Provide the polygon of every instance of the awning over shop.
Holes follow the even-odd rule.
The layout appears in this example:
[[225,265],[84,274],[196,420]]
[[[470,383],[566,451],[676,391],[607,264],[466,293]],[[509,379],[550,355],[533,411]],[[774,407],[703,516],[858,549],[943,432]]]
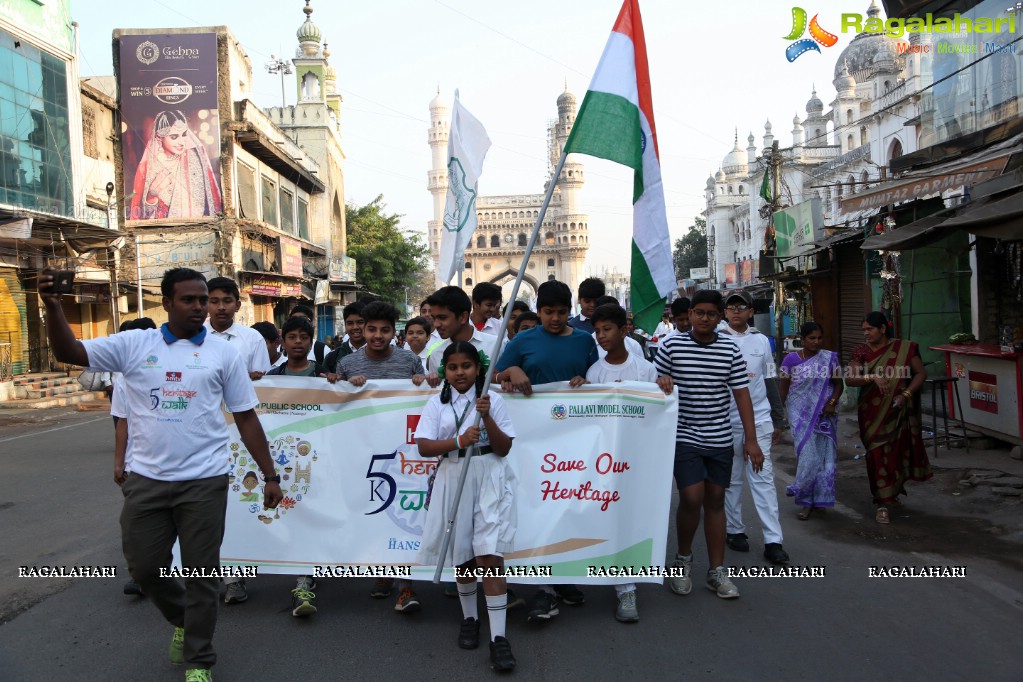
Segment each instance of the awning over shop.
[[11,237],[19,246],[30,247],[45,255],[66,256],[74,256],[93,249],[109,247],[126,236],[123,232],[98,226],[71,218],[31,210],[6,208],[0,207],[0,222],[23,226],[27,224],[31,230],[30,236],[26,238]]
[[955,211],[944,211],[926,217],[885,233],[874,235],[866,239],[861,245],[861,250],[873,250],[896,251],[922,247],[939,240],[948,233],[945,226]]
[[943,227],[965,229],[974,235],[1011,241],[1023,240],[1023,192],[1020,191],[1021,187],[1016,187],[1014,192],[1008,195],[994,195],[978,199],[962,209],[958,215],[944,222]]

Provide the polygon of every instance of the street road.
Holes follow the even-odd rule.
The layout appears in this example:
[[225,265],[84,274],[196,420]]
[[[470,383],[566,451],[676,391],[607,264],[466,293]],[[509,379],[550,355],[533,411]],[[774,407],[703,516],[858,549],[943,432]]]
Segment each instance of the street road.
[[[1020,680],[1023,663],[1018,631],[1023,619],[1023,576],[1014,557],[999,560],[997,552],[972,555],[967,546],[934,554],[933,545],[902,540],[929,523],[955,534],[957,519],[911,510],[884,529],[873,523],[869,501],[839,508],[805,523],[795,520],[790,500],[782,498],[785,545],[795,566],[824,566],[825,578],[736,578],[742,598],[720,601],[697,580],[692,595],[677,597],[664,586],[639,586],[640,623],[627,626],[614,621],[615,592],[609,587],[587,587],[584,607],[561,607],[561,615],[545,626],[527,625],[523,608],[510,611],[508,636],[520,664],[514,675],[522,679],[639,679]],[[104,413],[84,413],[38,424],[28,417],[16,424],[0,415],[0,449],[5,485],[0,500],[0,680],[180,680],[184,673],[166,660],[171,628],[147,600],[122,596],[126,570],[119,543],[120,492],[112,481],[112,424]],[[323,580],[317,593],[318,614],[307,621],[290,617],[290,577],[265,575],[249,581],[250,600],[245,604],[222,608],[216,640],[220,658],[214,671],[217,680],[464,679],[490,676],[486,644],[474,652],[456,648],[460,606],[430,583],[418,588],[424,611],[408,617],[392,612],[393,601],[368,598],[369,580]],[[18,566],[117,565],[118,577],[87,579],[17,578]],[[966,578],[868,578],[869,566],[966,566]],[[727,552],[733,566],[763,566],[761,534],[747,492],[745,506],[752,553]],[[793,470],[791,448],[781,447],[778,486],[782,491]],[[698,539],[694,567],[697,577],[707,568],[702,539]],[[667,547],[672,557],[676,546],[672,528]]]

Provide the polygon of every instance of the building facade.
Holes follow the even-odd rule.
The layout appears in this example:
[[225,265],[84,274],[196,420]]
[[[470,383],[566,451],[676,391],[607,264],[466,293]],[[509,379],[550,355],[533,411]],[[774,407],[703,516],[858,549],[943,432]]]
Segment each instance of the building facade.
[[[477,283],[490,282],[504,287],[507,295],[519,271],[528,241],[543,202],[543,194],[523,195],[480,195],[476,204],[478,227],[465,251],[462,279],[463,288],[469,293]],[[554,279],[565,282],[574,292],[583,277],[583,266],[589,246],[589,221],[581,205],[580,193],[585,180],[583,165],[573,153],[566,159],[523,278],[525,286],[519,298],[531,299],[542,281]],[[433,197],[434,219],[428,223],[429,242],[435,270],[439,259],[447,185],[447,147],[449,132],[450,109],[439,93],[430,104],[431,123],[428,139],[432,154],[432,167],[428,174],[428,188]],[[557,99],[558,118],[548,123],[548,183],[552,176],[576,117],[576,97],[566,90]]]
[[[136,243],[136,259],[126,260],[121,276],[135,282],[136,293],[127,310],[162,319],[158,287],[164,269],[177,265],[192,267],[208,275],[233,277],[241,288],[243,304],[237,319],[246,325],[267,319],[281,325],[295,303],[319,304],[319,335],[333,334],[336,307],[344,301],[340,285],[354,285],[354,268],[345,255],[344,176],[338,117],[341,102],[336,90],[336,74],[307,2],[304,21],[296,33],[299,44],[293,61],[298,99],[297,105],[263,110],[251,100],[252,64],[227,27],[176,29],[119,29],[114,36],[120,108],[126,120],[118,140],[118,185],[132,196],[118,212],[120,223]],[[169,141],[178,133],[186,139],[185,153],[176,153]],[[168,168],[176,174],[175,184],[160,184],[160,173]]]
[[64,297],[64,312],[79,339],[108,334],[116,321],[116,308],[112,303],[111,275],[120,233],[111,229],[104,210],[106,204],[105,183],[113,179],[112,173],[103,181],[103,197],[95,198],[91,182],[94,177],[86,151],[99,156],[97,139],[83,139],[83,116],[91,89],[79,84],[77,54],[77,25],[72,21],[70,3],[66,0],[42,3],[31,0],[3,0],[0,4],[0,383],[12,374],[53,369],[57,366],[47,348],[45,318],[36,289],[37,273],[47,266],[76,271],[75,295]]

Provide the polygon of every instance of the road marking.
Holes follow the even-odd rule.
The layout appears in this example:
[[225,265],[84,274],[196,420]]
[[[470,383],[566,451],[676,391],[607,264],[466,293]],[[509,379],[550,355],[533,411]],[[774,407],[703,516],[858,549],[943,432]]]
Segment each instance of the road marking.
[[36,436],[85,424],[93,423],[104,420],[109,420],[109,416],[104,416],[93,419],[48,429],[42,431],[34,432],[6,438],[0,439],[0,443],[3,443],[30,436]]

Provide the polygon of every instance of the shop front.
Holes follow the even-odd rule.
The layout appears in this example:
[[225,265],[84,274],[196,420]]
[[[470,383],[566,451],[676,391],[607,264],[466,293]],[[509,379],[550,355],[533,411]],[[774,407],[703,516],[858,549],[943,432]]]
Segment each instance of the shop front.
[[958,381],[949,385],[947,400],[954,418],[959,418],[955,411],[957,405],[951,392],[957,390],[963,413],[962,417],[968,428],[1019,445],[1023,444],[1023,353],[1013,347],[990,344],[960,345],[946,344],[932,347],[931,350],[945,354],[945,376],[956,377]]

